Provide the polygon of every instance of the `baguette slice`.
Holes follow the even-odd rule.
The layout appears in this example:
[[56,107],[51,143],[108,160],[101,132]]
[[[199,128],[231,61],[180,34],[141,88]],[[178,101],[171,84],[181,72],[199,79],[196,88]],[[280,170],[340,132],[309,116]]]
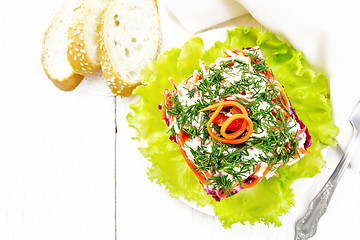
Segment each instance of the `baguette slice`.
[[133,89],[140,84],[140,70],[146,65],[156,58],[159,44],[159,16],[156,0],[114,0],[105,12],[102,22],[100,32],[99,45],[100,61],[103,72],[109,86],[113,93],[122,97],[126,97],[131,95]]
[[64,91],[70,91],[76,88],[83,79],[83,75],[76,74],[68,61],[67,56],[68,43],[67,36],[67,32],[70,20],[75,10],[78,6],[78,2],[73,0],[67,0],[55,15],[45,33],[42,46],[41,59],[42,65],[46,74],[56,87]]
[[102,16],[105,7],[110,0],[80,0],[79,3],[80,6],[76,9],[70,23],[67,34],[69,43],[67,56],[70,63],[75,72],[84,76],[92,73],[100,69],[100,64],[98,50],[98,42],[100,25]]

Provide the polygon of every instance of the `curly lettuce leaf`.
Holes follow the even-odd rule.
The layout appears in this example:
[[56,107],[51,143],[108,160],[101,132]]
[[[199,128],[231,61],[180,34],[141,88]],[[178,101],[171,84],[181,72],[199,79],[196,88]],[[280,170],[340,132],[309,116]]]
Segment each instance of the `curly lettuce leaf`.
[[[137,87],[134,92],[142,97],[137,103],[130,105],[135,114],[130,113],[127,118],[130,126],[134,127],[137,131],[136,138],[139,142],[139,150],[152,164],[148,172],[149,179],[165,186],[171,196],[177,198],[182,197],[201,206],[209,204],[214,207],[214,211],[225,228],[230,227],[235,223],[250,223],[261,222],[268,224],[281,225],[280,217],[294,205],[294,196],[291,185],[295,179],[306,177],[312,177],[319,172],[325,163],[320,153],[321,149],[329,145],[333,147],[336,143],[334,137],[338,134],[338,130],[333,121],[329,93],[329,84],[327,79],[323,74],[314,72],[304,58],[303,54],[284,41],[279,40],[275,34],[268,32],[262,32],[258,29],[241,26],[228,32],[227,40],[223,42],[216,42],[213,47],[205,51],[202,41],[199,37],[190,38],[181,49],[174,48],[161,54],[156,61],[142,70],[142,81],[145,85]],[[169,140],[169,133],[165,123],[161,119],[161,114],[158,108],[165,88],[173,89],[168,80],[172,76],[178,83],[193,73],[193,69],[199,69],[198,60],[203,59],[207,65],[223,54],[223,50],[231,48],[245,48],[259,46],[264,54],[267,63],[285,89],[299,117],[309,129],[312,140],[311,153],[292,166],[285,166],[278,170],[280,176],[261,181],[256,187],[244,190],[229,198],[224,199],[220,202],[216,202],[202,190],[201,186],[183,159],[176,143]]]

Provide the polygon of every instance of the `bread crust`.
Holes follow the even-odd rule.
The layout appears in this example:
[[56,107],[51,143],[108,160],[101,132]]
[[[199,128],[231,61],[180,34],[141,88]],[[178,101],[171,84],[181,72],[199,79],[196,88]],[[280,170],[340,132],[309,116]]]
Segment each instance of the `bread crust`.
[[87,53],[84,40],[86,36],[84,33],[86,12],[84,0],[79,0],[79,7],[75,11],[75,13],[70,22],[67,34],[68,41],[69,43],[68,47],[67,56],[69,62],[72,67],[77,74],[86,75],[90,74],[100,68],[100,64],[92,61]]
[[[91,58],[87,50],[86,42],[86,38],[94,37],[98,40],[98,36],[88,36],[88,34],[98,34],[100,29],[101,20],[101,16],[103,15],[105,6],[112,0],[97,0],[95,3],[99,5],[93,6],[91,5],[92,1],[86,0],[79,0],[79,7],[75,10],[75,14],[71,20],[68,31],[68,39],[69,43],[68,52],[68,59],[75,72],[82,75],[88,75],[99,70],[100,68],[100,64],[99,60],[95,60]],[[95,31],[90,33],[85,32],[86,30],[86,24],[89,24],[88,21],[89,14],[97,14],[90,17],[95,17],[97,21],[90,23],[91,24],[95,24]],[[91,13],[90,9],[94,9],[95,13]]]
[[46,62],[46,55],[48,47],[52,47],[47,45],[47,38],[49,37],[49,33],[51,29],[57,21],[59,17],[64,10],[64,6],[69,3],[66,2],[61,10],[60,9],[56,15],[55,15],[50,24],[45,32],[43,39],[42,45],[41,56],[41,63],[43,67],[45,73],[55,86],[61,90],[66,91],[71,91],[75,89],[80,83],[84,77],[84,76],[78,74],[73,71],[67,76],[62,77],[64,78],[59,78],[54,76],[50,74],[48,67],[47,69],[48,64]]

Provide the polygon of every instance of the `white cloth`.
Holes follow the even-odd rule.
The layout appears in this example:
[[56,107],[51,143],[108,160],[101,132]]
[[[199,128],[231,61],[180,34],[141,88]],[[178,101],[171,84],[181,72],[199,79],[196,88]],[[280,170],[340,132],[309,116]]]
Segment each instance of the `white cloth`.
[[[271,1],[263,0],[237,0],[241,10],[238,16],[244,14],[242,6],[258,21],[266,28],[287,40],[297,49],[304,52],[306,58],[317,71],[324,72],[330,81],[332,103],[335,123],[341,129],[337,139],[340,147],[345,150],[352,135],[352,129],[349,118],[355,105],[360,98],[360,74],[356,73],[360,65],[360,49],[358,45],[360,41],[360,33],[357,29],[360,18],[358,11],[360,7],[360,2],[351,0],[336,1],[332,0],[305,0],[301,1],[275,0]],[[220,20],[225,21],[235,17],[235,10],[234,1],[207,0],[181,1],[182,8],[175,7],[177,0],[168,0],[168,7],[189,32],[198,32],[219,23]],[[351,164],[359,173],[360,167],[360,160],[354,158]],[[195,9],[198,14],[185,14],[187,9]],[[233,9],[232,15],[218,9]],[[217,22],[210,22],[208,16],[216,16]],[[200,8],[206,2],[205,12]]]
[[240,4],[233,0],[169,0],[167,2],[167,7],[176,17],[179,21],[189,32],[194,33],[198,32],[216,25],[241,15],[247,13],[247,10],[243,8]]

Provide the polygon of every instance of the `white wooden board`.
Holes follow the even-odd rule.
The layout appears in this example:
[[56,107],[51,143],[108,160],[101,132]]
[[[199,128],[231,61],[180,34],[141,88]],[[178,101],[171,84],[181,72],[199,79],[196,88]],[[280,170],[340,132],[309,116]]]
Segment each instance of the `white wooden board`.
[[42,1],[11,1],[2,6],[0,12],[1,39],[0,52],[0,66],[1,70],[0,85],[0,239],[4,240],[87,239],[115,240],[115,98],[93,94],[80,89],[68,93],[58,90],[47,78],[43,71],[40,61],[40,49],[44,32],[58,6],[62,1]]
[[[315,183],[308,195],[300,196],[296,201],[298,211],[290,212],[282,228],[272,229],[262,226],[251,227],[236,225],[231,229],[223,229],[216,218],[202,213],[183,202],[169,197],[166,191],[156,184],[149,181],[146,174],[149,163],[141,155],[137,149],[137,142],[131,139],[135,131],[128,127],[125,117],[129,111],[129,103],[136,101],[135,97],[123,99],[112,97],[102,83],[84,82],[73,92],[65,93],[55,88],[45,75],[40,64],[40,50],[43,34],[55,12],[63,1],[59,0],[40,0],[35,2],[20,0],[15,2],[10,0],[0,8],[0,171],[0,239],[27,240],[68,239],[72,240],[159,239],[218,239],[223,237],[241,239],[291,239],[293,235],[293,223],[302,213],[314,194],[323,185],[324,177]],[[338,239],[342,237],[354,238],[359,222],[360,182],[359,175],[350,169],[346,173],[335,194],[328,211],[320,223],[318,233],[313,239]],[[175,18],[163,26],[162,50],[169,49],[179,42],[185,42],[190,35],[179,26]],[[328,177],[340,156],[338,152],[331,150],[328,160],[328,168],[323,171]],[[163,4],[166,0],[159,0],[159,4]],[[165,10],[161,8],[162,17]]]

